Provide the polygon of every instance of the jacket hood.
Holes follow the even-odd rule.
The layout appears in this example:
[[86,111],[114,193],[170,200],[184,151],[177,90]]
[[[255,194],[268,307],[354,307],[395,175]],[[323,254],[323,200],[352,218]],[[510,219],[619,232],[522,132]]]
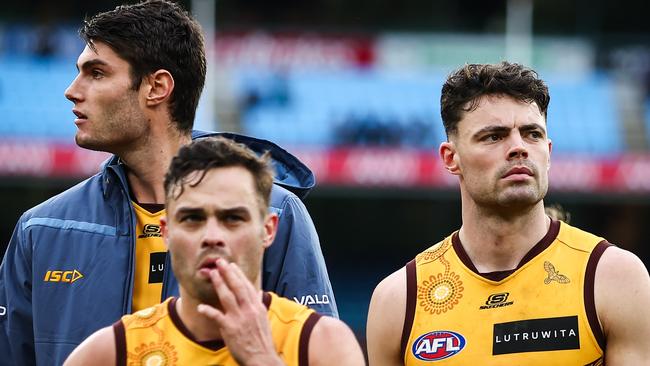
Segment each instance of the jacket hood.
[[270,141],[248,136],[227,132],[211,132],[195,130],[192,133],[192,140],[198,139],[204,137],[217,136],[221,136],[246,145],[250,149],[261,155],[268,151],[271,153],[273,169],[275,170],[275,183],[280,186],[287,189],[303,200],[316,184],[316,178],[310,169],[296,157],[276,144]]
[[[296,157],[271,141],[233,133],[220,132],[222,133],[192,130],[192,140],[205,137],[221,136],[242,143],[258,154],[260,155],[270,150],[272,163],[275,172],[274,183],[292,192],[301,199],[304,199],[315,185],[315,176],[309,168]],[[101,164],[102,170],[108,167],[119,163],[119,156],[113,155]]]
[[233,133],[218,133],[195,130],[192,133],[192,139],[214,136],[221,136],[242,143],[258,154],[262,154],[269,150],[271,155],[273,167],[275,171],[275,183],[290,191],[303,200],[315,185],[315,176],[309,168],[296,157],[271,141]]

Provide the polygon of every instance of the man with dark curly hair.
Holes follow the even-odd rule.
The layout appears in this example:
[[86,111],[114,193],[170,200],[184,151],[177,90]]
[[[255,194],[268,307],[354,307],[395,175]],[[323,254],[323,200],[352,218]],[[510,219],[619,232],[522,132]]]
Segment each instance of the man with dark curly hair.
[[462,227],[448,237],[418,255],[403,268],[388,276],[375,289],[370,305],[367,332],[370,365],[424,365],[434,361],[440,365],[603,365],[642,365],[650,361],[650,318],[642,315],[650,306],[650,279],[643,263],[633,254],[610,244],[604,239],[547,216],[543,200],[548,188],[548,174],[552,144],[547,133],[547,110],[550,99],[546,85],[533,70],[518,64],[505,62],[498,64],[473,64],[464,66],[450,75],[442,88],[441,113],[448,140],[440,144],[439,155],[445,168],[459,179],[462,209]]

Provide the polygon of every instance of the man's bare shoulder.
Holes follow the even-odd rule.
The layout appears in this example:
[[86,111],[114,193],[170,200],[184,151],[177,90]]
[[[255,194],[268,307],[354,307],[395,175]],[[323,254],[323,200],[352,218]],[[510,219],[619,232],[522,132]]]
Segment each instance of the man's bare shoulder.
[[[609,316],[609,312],[618,309],[626,304],[634,304],[636,297],[632,295],[639,294],[650,293],[650,280],[647,269],[642,261],[634,254],[628,251],[615,246],[611,246],[604,251],[598,263],[596,270],[594,287],[598,314],[601,321],[606,321]],[[621,301],[626,298],[630,301]],[[606,327],[607,323],[602,325]]]
[[396,298],[405,298],[406,294],[406,271],[405,267],[403,267],[384,278],[376,287],[372,296],[373,301],[381,303],[389,299],[389,303],[385,304],[387,306],[391,306],[395,304]]
[[116,364],[115,334],[112,327],[108,326],[97,331],[83,341],[70,355],[65,361],[64,366],[86,365],[107,366]]
[[643,262],[633,253],[615,246],[611,246],[604,251],[598,263],[595,276],[595,286],[597,294],[601,293],[605,295],[615,292],[628,291],[636,289],[634,288],[642,289],[644,285],[648,285],[648,272]]
[[348,326],[338,319],[327,316],[322,316],[315,325],[309,341],[309,365],[347,365],[351,366],[366,365],[363,354],[354,334]]
[[400,349],[406,311],[407,282],[406,277],[406,269],[403,267],[382,280],[374,290],[370,304],[366,332],[368,343],[368,357],[370,365],[398,365],[401,361]]
[[607,365],[630,364],[642,364],[637,361],[650,359],[650,318],[643,315],[650,306],[650,278],[643,262],[635,254],[614,246],[605,250],[596,268],[594,288],[594,294],[597,313],[606,340],[607,348],[605,352]]

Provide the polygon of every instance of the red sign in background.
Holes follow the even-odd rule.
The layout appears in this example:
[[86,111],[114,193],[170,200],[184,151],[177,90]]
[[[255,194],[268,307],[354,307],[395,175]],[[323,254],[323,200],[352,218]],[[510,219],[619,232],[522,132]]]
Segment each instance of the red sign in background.
[[[457,178],[444,170],[434,150],[429,151],[415,150],[363,148],[303,149],[289,149],[314,171],[318,185],[325,186],[419,188],[453,188],[457,186]],[[596,157],[585,155],[553,155],[550,175],[551,189],[559,191],[604,192],[650,192],[650,154],[624,154],[616,157]],[[100,163],[110,156],[106,153],[84,150],[74,145],[41,141],[5,140],[0,142],[0,176],[14,176],[48,178],[77,178],[89,176],[98,171]]]

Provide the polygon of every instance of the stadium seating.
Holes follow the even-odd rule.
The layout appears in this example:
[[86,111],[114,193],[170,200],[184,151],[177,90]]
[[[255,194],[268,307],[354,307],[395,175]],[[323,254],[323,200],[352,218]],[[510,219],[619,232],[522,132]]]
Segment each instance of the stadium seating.
[[[323,146],[347,144],[428,148],[436,145],[445,138],[439,111],[440,87],[445,75],[441,72],[413,73],[385,73],[369,70],[322,71],[314,70],[301,70],[281,73],[259,70],[239,70],[234,76],[238,97],[242,102],[242,125],[244,133],[276,141],[284,145],[310,145]],[[4,116],[0,128],[0,136],[40,138],[70,141],[75,131],[71,109],[73,105],[64,98],[63,92],[75,76],[74,60],[45,60],[32,58],[0,57],[0,115]],[[554,143],[554,152],[583,153],[602,155],[619,153],[625,150],[611,79],[605,74],[595,74],[587,77],[574,79],[553,75],[547,78],[552,97],[549,112],[549,133]]]
[[553,147],[556,152],[597,154],[598,155],[616,154],[624,151],[625,146],[620,119],[616,111],[616,107],[613,82],[607,75],[597,74],[584,79],[575,80],[556,77],[548,80],[551,98],[548,114],[548,126],[549,134],[553,142]]
[[[376,72],[349,71],[333,73],[320,73],[316,72],[298,73],[288,76],[288,100],[282,105],[260,103],[246,112],[243,123],[247,133],[294,145],[308,144],[325,145],[337,145],[341,140],[341,135],[336,133],[349,124],[364,123],[367,130],[380,125],[384,128],[395,127],[401,138],[396,145],[415,147],[435,146],[445,138],[439,111],[440,87],[444,79],[442,74],[433,72],[425,75],[387,75]],[[612,82],[606,75],[597,74],[584,78],[574,79],[559,76],[548,79],[552,100],[548,111],[549,132],[554,144],[555,151],[573,153],[606,154],[619,153],[625,149],[616,108]],[[269,75],[262,76],[258,73],[257,77],[270,79]],[[357,144],[364,144],[364,140],[357,140]],[[408,134],[415,129],[419,134]],[[259,82],[257,87],[262,87],[265,83]]]
[[0,125],[0,136],[16,138],[24,137],[35,138],[42,138],[71,141],[76,129],[73,122],[75,117],[72,113],[72,103],[66,100],[63,93],[76,74],[73,60],[58,61],[29,58],[11,58],[5,57],[0,60],[0,111],[3,121]]

